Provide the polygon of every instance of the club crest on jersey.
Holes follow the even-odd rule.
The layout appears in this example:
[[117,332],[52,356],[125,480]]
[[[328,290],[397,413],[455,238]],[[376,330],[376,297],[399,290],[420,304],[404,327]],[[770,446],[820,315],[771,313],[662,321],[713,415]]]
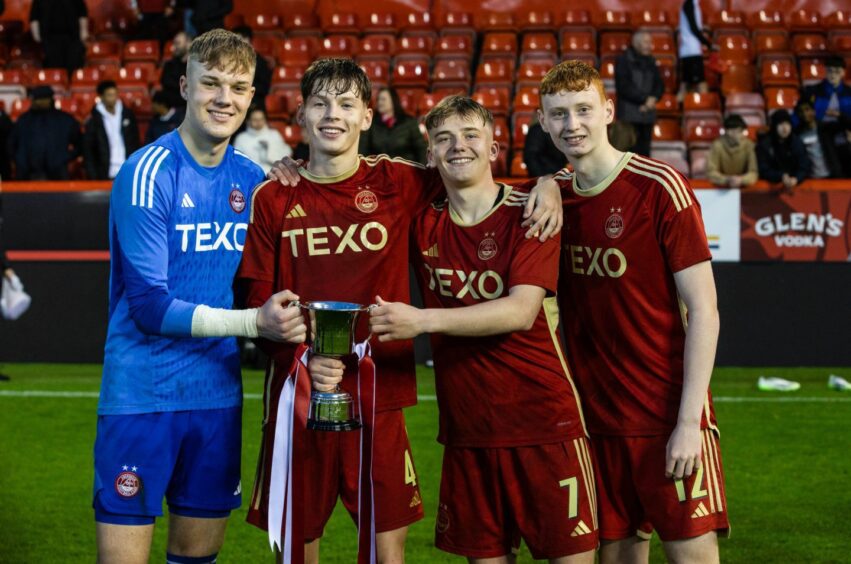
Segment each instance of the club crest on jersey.
[[496,233],[485,233],[485,238],[480,243],[478,247],[478,256],[480,260],[488,260],[494,257],[498,251],[498,246],[493,237]]
[[610,208],[610,214],[605,223],[605,233],[609,238],[614,239],[620,237],[624,229],[624,219],[621,213],[623,208]]
[[361,211],[365,213],[372,213],[378,208],[378,200],[376,195],[367,187],[360,188],[355,197],[355,206]]
[[[125,465],[125,470],[120,473],[116,478],[114,485],[117,493],[122,497],[129,498],[136,496],[141,488],[141,479],[135,471],[127,470]],[[136,470],[135,466],[132,470]]]
[[238,184],[232,184],[232,190],[229,196],[229,203],[233,210],[237,213],[241,213],[245,209],[246,205],[246,200],[244,195],[240,189]]

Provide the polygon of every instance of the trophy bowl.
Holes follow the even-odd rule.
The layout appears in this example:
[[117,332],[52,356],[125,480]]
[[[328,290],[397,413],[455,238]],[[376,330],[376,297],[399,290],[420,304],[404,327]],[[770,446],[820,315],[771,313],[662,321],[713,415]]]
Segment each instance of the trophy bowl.
[[[356,303],[333,301],[302,302],[301,307],[308,311],[309,319],[309,338],[313,354],[333,358],[341,358],[353,353],[355,341],[355,324],[360,313],[367,311],[367,307]],[[353,399],[349,393],[344,391],[338,386],[334,392],[312,391],[307,424],[308,429],[323,431],[346,431],[359,429],[361,425],[354,415]]]

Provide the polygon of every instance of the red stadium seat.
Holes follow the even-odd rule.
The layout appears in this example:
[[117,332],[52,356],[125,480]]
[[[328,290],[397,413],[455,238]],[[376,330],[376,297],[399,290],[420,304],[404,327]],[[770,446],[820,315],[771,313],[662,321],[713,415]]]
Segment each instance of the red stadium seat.
[[614,30],[631,30],[632,26],[630,20],[629,13],[625,11],[611,10],[604,10],[599,12],[596,24],[597,29],[601,31]]
[[601,57],[599,72],[605,88],[607,92],[615,90],[615,82],[614,78],[615,70],[615,62],[617,57],[611,55],[604,58]]
[[774,28],[785,29],[784,18],[782,12],[775,10],[764,10],[754,11],[748,15],[748,25],[752,30]]
[[540,106],[540,90],[539,86],[533,86],[528,86],[518,87],[513,102],[513,110],[516,112],[523,112],[536,111]]
[[297,124],[286,124],[281,128],[279,130],[284,140],[288,145],[294,148],[303,140],[301,129]]
[[522,151],[515,151],[511,161],[511,165],[509,173],[511,177],[520,178],[524,178],[529,176],[528,169],[523,159]]
[[617,56],[627,49],[631,41],[631,33],[618,31],[614,32],[604,32],[600,34],[599,43],[600,57],[611,56]]
[[369,34],[395,34],[399,32],[395,14],[388,12],[373,12],[367,15],[366,20],[363,25],[363,32]]
[[483,33],[496,32],[503,32],[516,33],[517,29],[512,12],[504,10],[498,11],[485,11],[477,13],[474,17],[475,26],[478,31]]
[[666,93],[674,93],[678,91],[678,87],[676,59],[672,56],[667,57],[660,55],[656,60],[658,68],[664,84]]
[[371,58],[385,60],[389,63],[390,58],[395,54],[395,36],[387,34],[371,34],[363,37],[360,42],[360,51],[358,55],[358,60],[363,60],[367,58]]
[[73,92],[70,97],[74,99],[80,113],[84,117],[90,113],[97,101],[98,97],[96,91],[92,90],[91,91],[81,92]]
[[751,65],[747,64],[743,65],[733,64],[728,67],[721,77],[721,91],[726,97],[737,92],[753,92],[756,88],[756,83],[755,68]]
[[474,100],[490,110],[494,116],[505,116],[510,112],[509,99],[509,94],[507,90],[503,88],[491,87],[477,87],[472,96]]
[[160,47],[158,42],[154,40],[138,40],[136,41],[130,41],[125,44],[123,52],[123,58],[124,62],[135,61],[150,61],[158,64],[160,59]]
[[733,35],[726,35],[721,38],[718,43],[719,49],[719,59],[730,64],[750,64],[753,59],[751,44],[747,36],[743,34],[737,34]]
[[441,101],[444,97],[442,93],[424,93],[419,99],[417,106],[417,116],[422,117],[424,116]]
[[799,98],[799,89],[792,87],[770,87],[764,89],[764,94],[766,105],[766,109],[769,115],[778,109],[786,109],[791,111],[797,103]]
[[37,86],[45,85],[53,88],[55,94],[60,96],[64,94],[68,87],[68,77],[67,70],[63,68],[50,68],[38,70],[32,74],[30,81],[30,86]]
[[429,70],[431,58],[424,56],[418,59],[406,59],[402,61],[397,61],[394,68],[391,81],[394,87],[413,87],[428,88],[429,84]]
[[796,66],[794,62],[787,59],[779,59],[772,59],[764,60],[760,69],[760,80],[763,87],[768,86],[790,86],[795,87],[799,86],[800,82]]
[[401,104],[406,113],[411,115],[415,115],[420,98],[426,93],[424,88],[412,87],[414,88],[404,87],[396,87],[397,93],[400,99]]
[[672,93],[664,93],[660,98],[656,105],[657,114],[661,117],[679,117],[681,113],[676,95]]
[[508,123],[505,117],[494,117],[494,139],[500,146],[501,150],[507,150],[510,143],[510,137]]
[[705,120],[700,119],[687,122],[685,128],[686,130],[685,139],[692,147],[692,144],[709,144],[720,135],[721,127],[720,122],[716,120]]
[[512,86],[514,79],[514,66],[513,59],[508,59],[503,58],[499,59],[482,60],[477,68],[475,80],[477,86]]
[[299,107],[303,101],[299,87],[292,85],[280,85],[273,85],[270,89],[269,96],[275,96],[282,100],[286,107],[287,111],[291,114],[295,114]]
[[525,139],[530,126],[536,121],[536,114],[532,112],[516,112],[512,117],[512,132],[513,132],[511,145],[513,149],[522,149],[525,143]]
[[822,59],[814,58],[799,59],[799,64],[801,83],[804,87],[821,82],[826,76],[826,69]]
[[517,22],[518,27],[521,32],[538,31],[551,31],[555,24],[552,12],[547,11],[531,10],[524,10],[518,15]]
[[474,26],[472,13],[466,12],[448,11],[441,14],[437,27],[441,35],[452,34],[465,34],[472,35],[475,39],[476,30]]
[[[844,34],[837,33],[830,36],[829,41],[831,51],[837,54],[851,54],[851,32]],[[14,53],[11,57],[14,58]]]
[[93,59],[112,58],[120,58],[123,50],[123,42],[119,40],[95,40],[87,44],[87,49],[86,58],[88,62]]
[[434,23],[429,12],[410,11],[404,14],[400,26],[403,36],[421,35],[425,34],[431,36],[435,35]]
[[136,117],[142,120],[151,118],[153,114],[151,99],[147,87],[140,86],[138,87],[126,86],[119,89],[119,96],[125,106],[132,110]]
[[796,56],[800,57],[805,56],[813,57],[816,56],[822,56],[826,54],[828,50],[826,37],[820,33],[801,33],[793,36],[792,41],[792,49]]
[[579,54],[587,54],[596,55],[597,49],[595,34],[591,31],[568,28],[562,30],[560,34],[561,52],[563,57],[572,57]]
[[75,70],[71,78],[70,92],[81,91],[89,91],[94,89],[99,82],[106,80],[114,80],[117,76],[117,72],[107,71],[103,70],[97,67],[87,67]]
[[672,31],[656,31],[650,32],[653,46],[652,49],[653,56],[666,55],[670,55],[675,56],[677,52],[677,44]]
[[54,107],[59,110],[63,111],[72,115],[79,121],[83,121],[87,117],[90,112],[84,112],[81,108],[78,100],[72,97],[59,97],[54,102]]
[[761,94],[757,92],[736,92],[730,94],[725,100],[726,106],[728,110],[736,109],[749,108],[764,110],[765,108],[765,100]]
[[516,81],[516,86],[538,86],[552,65],[547,62],[534,59],[521,63],[517,70]]
[[397,42],[396,49],[397,60],[400,57],[405,57],[409,55],[421,56],[424,55],[431,55],[433,48],[435,38],[429,35],[413,35],[409,36],[401,36]]
[[285,35],[281,25],[281,18],[276,14],[266,14],[260,13],[249,19],[246,23],[253,31],[254,39],[259,38],[275,38],[280,39]]
[[95,28],[95,35],[98,40],[107,39],[115,39],[122,40],[123,38],[132,36],[133,23],[131,23],[130,19],[124,16],[102,20],[102,25]]
[[435,61],[434,68],[432,72],[432,84],[434,88],[460,88],[464,90],[465,94],[469,92],[471,80],[469,62],[463,58],[456,59],[440,59]]
[[643,28],[649,30],[663,30],[673,32],[675,25],[670,13],[664,10],[653,10],[645,9],[637,12],[633,12],[631,16],[631,22],[634,28]]
[[29,44],[13,45],[10,50],[7,64],[7,68],[12,69],[19,69],[23,71],[38,70],[41,66],[42,57],[33,44]]
[[9,112],[9,116],[12,121],[16,121],[21,115],[30,109],[31,103],[31,99],[27,98],[23,98],[14,100],[10,106]]
[[4,70],[0,69],[0,103],[4,104],[5,108],[9,109],[16,100],[25,99],[27,94],[24,84],[26,80],[22,71],[14,69]]
[[521,62],[526,59],[543,56],[548,57],[557,57],[558,53],[558,43],[554,34],[549,32],[536,32],[534,33],[528,33],[524,35],[520,56]]
[[474,43],[469,35],[446,35],[441,37],[435,42],[433,54],[435,59],[450,58],[456,59],[461,58],[471,61],[473,55]]
[[349,12],[333,12],[326,17],[322,22],[322,28],[325,34],[349,34],[357,36],[361,33],[361,28],[359,24],[359,19],[357,14]]
[[292,38],[298,36],[322,36],[322,31],[318,17],[315,12],[302,12],[286,10],[282,17],[282,26],[285,31],[288,38]]
[[124,67],[120,69],[116,81],[120,86],[129,85],[141,85],[148,86],[153,83],[156,73],[156,66],[149,62],[140,62],[138,63],[129,63]]
[[374,90],[387,86],[390,81],[390,66],[389,59],[385,60],[379,59],[369,58],[367,59],[359,59],[358,63],[370,79]]
[[736,10],[729,10],[723,9],[711,15],[707,20],[711,29],[715,31],[728,30],[747,31],[746,19],[743,12]]
[[349,57],[360,51],[360,44],[356,35],[328,35],[320,41],[317,54],[318,58],[337,57]]
[[252,45],[257,53],[258,54],[267,58],[274,62],[277,59],[281,38],[273,36],[256,36],[252,38]]
[[817,32],[823,29],[820,15],[812,10],[800,9],[792,12],[789,19],[789,25],[790,31],[794,33],[801,32]]
[[513,33],[502,33],[492,32],[485,35],[483,39],[481,51],[481,57],[483,61],[492,57],[517,56],[518,48],[517,35]]
[[768,30],[758,30],[753,34],[754,50],[757,55],[768,53],[788,52],[790,48],[788,34],[783,30],[770,29]]
[[679,120],[673,119],[658,119],[653,127],[653,134],[652,139],[655,141],[665,141],[682,140],[682,134]]
[[307,66],[313,61],[319,42],[317,38],[312,36],[299,36],[285,39],[280,45],[278,51],[278,61],[281,65],[288,66]]
[[300,66],[296,65],[286,66],[281,65],[275,68],[272,75],[272,87],[278,86],[285,87],[298,87],[306,69],[306,66]]
[[705,120],[714,120],[720,123],[722,119],[720,97],[714,92],[703,93],[693,92],[685,93],[683,100],[683,117],[685,124],[694,119]]
[[282,95],[280,90],[273,93],[268,94],[265,100],[266,111],[270,120],[275,119],[275,120],[286,119],[289,117],[290,113],[288,106],[288,101],[286,96]]

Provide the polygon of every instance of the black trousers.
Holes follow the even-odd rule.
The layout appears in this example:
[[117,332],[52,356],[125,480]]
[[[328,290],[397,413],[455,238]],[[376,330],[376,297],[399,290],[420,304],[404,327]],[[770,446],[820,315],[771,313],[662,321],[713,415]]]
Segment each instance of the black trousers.
[[632,123],[636,133],[636,142],[631,151],[640,155],[649,157],[650,155],[653,126],[655,124],[648,124]]
[[85,49],[79,37],[59,35],[60,36],[43,36],[44,62],[44,68],[65,68],[68,72],[69,76],[77,69],[83,67],[85,63]]

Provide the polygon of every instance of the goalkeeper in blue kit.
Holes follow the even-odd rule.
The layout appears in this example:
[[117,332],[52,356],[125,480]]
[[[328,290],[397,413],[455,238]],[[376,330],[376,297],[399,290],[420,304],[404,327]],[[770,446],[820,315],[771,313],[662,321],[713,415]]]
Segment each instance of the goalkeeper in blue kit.
[[264,180],[262,169],[227,144],[243,120],[254,92],[252,85],[256,56],[250,45],[233,33],[215,29],[197,38],[191,45],[185,76],[181,77],[181,93],[187,101],[187,115],[179,128],[129,156],[114,182],[110,206],[110,237],[111,259],[109,317],[94,455],[95,472],[93,502],[97,522],[98,562],[148,562],[155,518],[162,515],[162,497],[168,502],[170,521],[167,562],[211,564],[222,546],[228,514],[241,503],[240,465],[242,387],[236,337],[258,337],[294,343],[304,341],[305,327],[297,308],[285,307],[297,297],[287,290],[274,295],[259,309],[233,310],[232,282],[240,260],[247,227],[252,187]]

